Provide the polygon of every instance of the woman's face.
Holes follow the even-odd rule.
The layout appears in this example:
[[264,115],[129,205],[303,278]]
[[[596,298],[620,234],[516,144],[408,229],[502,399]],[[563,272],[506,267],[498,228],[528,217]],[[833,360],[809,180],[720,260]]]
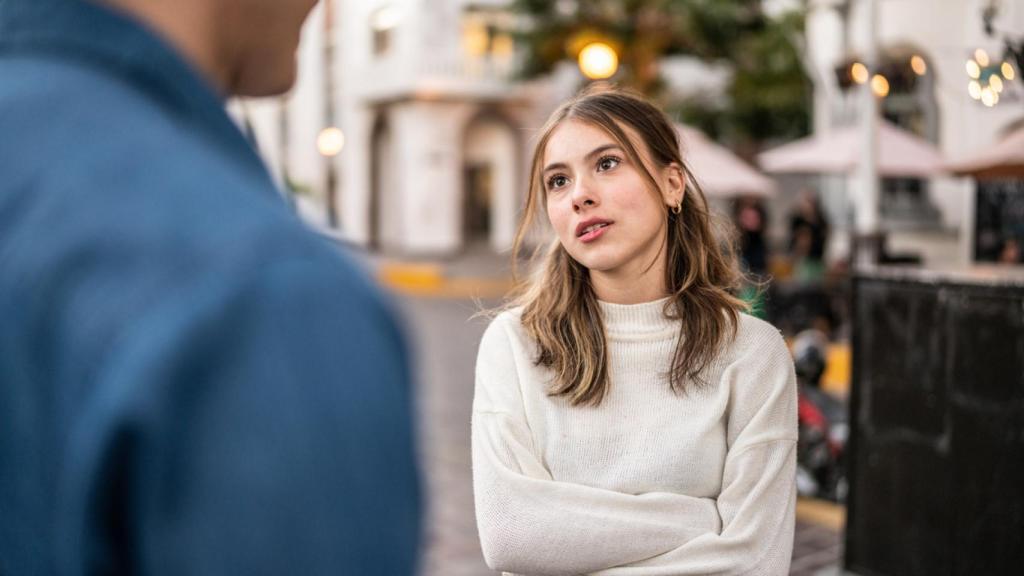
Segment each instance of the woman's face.
[[560,241],[571,257],[595,274],[621,279],[637,279],[650,269],[663,269],[667,228],[667,207],[676,205],[682,199],[683,187],[682,174],[678,166],[655,169],[645,145],[630,127],[622,126],[662,189],[653,192],[640,166],[634,166],[613,137],[599,127],[576,120],[567,120],[555,129],[548,140],[543,159],[547,214]]

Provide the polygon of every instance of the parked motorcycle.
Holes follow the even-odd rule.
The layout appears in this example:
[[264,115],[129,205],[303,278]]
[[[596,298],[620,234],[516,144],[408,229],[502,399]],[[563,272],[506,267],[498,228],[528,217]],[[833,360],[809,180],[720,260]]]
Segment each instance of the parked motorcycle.
[[793,343],[793,355],[799,389],[798,420],[799,424],[797,485],[798,491],[801,495],[841,502],[845,500],[848,485],[845,474],[845,454],[849,431],[848,411],[845,403],[821,389],[821,379],[825,371],[827,360],[827,338],[819,330],[805,330],[797,335]]

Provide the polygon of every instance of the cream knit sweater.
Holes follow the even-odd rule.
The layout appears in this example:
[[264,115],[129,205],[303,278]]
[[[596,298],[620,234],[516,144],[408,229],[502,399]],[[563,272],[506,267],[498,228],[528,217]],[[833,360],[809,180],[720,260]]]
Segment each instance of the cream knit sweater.
[[476,513],[483,551],[488,567],[510,573],[534,575],[787,575],[791,556],[794,526],[797,419],[797,394],[792,362],[780,333],[765,322],[743,314],[736,337],[708,369],[708,385],[675,395],[666,379],[681,324],[663,316],[664,300],[637,305],[601,304],[610,351],[610,391],[599,407],[570,406],[565,399],[547,396],[550,370],[535,366],[536,347],[521,327],[519,310],[504,312],[493,321],[480,342],[472,423],[472,441]]

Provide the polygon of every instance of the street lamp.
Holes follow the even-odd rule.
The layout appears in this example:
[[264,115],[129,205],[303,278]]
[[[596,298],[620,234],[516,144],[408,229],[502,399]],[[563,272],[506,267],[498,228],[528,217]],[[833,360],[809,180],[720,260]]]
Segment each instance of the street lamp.
[[327,158],[333,158],[340,154],[345,144],[345,138],[343,133],[338,127],[328,127],[321,131],[317,139],[317,147],[320,154]]
[[[997,30],[996,23],[1000,9],[999,0],[989,0],[982,11],[982,18],[985,35],[995,39],[1002,35],[1003,53],[1002,58],[991,62],[988,53],[981,49],[976,50],[974,54],[974,60],[980,65],[979,76],[983,75],[987,69],[994,69],[989,73],[1000,74],[999,85],[1005,80],[1012,82],[1017,76],[1014,66],[1016,63],[1017,71],[1024,70],[1024,36],[1018,36],[1005,30]],[[1020,78],[1024,82],[1024,75]]]
[[968,93],[972,99],[979,101],[985,106],[990,108],[999,104],[1003,91],[1011,87],[1016,75],[1013,65],[1008,60],[998,61],[992,60],[986,51],[980,48],[975,50],[971,58],[966,61],[965,69],[970,80],[968,84]]
[[605,42],[593,42],[583,47],[578,56],[578,64],[581,71],[586,77],[592,80],[602,80],[612,77],[617,71],[619,64],[619,57],[615,50]]
[[328,127],[319,134],[317,141],[319,151],[326,159],[326,205],[328,226],[333,229],[338,225],[337,216],[337,191],[338,171],[335,158],[341,151],[344,145],[344,135],[335,125],[337,121],[337,115],[335,98],[337,93],[337,72],[335,65],[336,51],[338,47],[335,36],[337,32],[336,23],[338,4],[333,0],[326,0],[324,4],[323,55],[325,99],[323,113],[325,123]]

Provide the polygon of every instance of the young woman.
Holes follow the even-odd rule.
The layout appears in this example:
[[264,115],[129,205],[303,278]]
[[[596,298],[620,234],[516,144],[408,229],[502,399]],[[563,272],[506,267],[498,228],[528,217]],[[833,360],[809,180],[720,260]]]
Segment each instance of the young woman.
[[792,361],[777,329],[744,313],[744,304],[732,294],[739,278],[732,258],[712,233],[705,199],[680,155],[678,136],[663,113],[641,98],[616,89],[581,94],[556,111],[540,134],[534,157],[526,215],[516,242],[518,248],[539,206],[543,206],[556,236],[535,279],[513,307],[497,316],[484,335],[478,355],[472,431],[475,502],[483,551],[489,567],[516,574],[687,575],[734,574],[787,575],[794,531],[797,396]]

